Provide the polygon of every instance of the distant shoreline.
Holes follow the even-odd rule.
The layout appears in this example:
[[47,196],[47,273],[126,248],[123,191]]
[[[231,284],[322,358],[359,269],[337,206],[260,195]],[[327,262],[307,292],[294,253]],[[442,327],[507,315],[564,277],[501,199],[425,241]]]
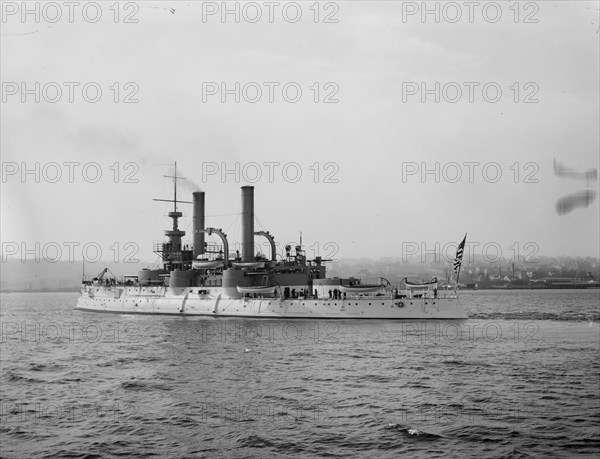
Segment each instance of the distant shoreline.
[[[586,286],[578,285],[576,286],[564,286],[542,287],[494,287],[472,288],[464,287],[459,289],[459,291],[495,291],[500,290],[504,291],[509,290],[582,290],[599,289],[600,285],[592,285]],[[13,293],[78,293],[80,288],[66,288],[64,289],[12,289],[0,290],[0,293],[4,293],[8,294]]]
[[79,293],[79,287],[71,287],[73,288],[53,289],[0,289],[0,293],[66,293],[64,292],[71,293]]

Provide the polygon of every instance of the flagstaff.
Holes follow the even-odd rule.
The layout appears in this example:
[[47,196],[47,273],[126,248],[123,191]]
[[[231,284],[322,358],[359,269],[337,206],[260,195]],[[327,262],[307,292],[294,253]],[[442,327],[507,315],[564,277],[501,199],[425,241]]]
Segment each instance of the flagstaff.
[[464,249],[466,241],[467,233],[465,235],[462,241],[457,248],[457,250],[454,262],[454,272],[457,273],[456,279],[455,290],[458,288],[458,283],[461,269],[462,265],[462,258],[464,253]]

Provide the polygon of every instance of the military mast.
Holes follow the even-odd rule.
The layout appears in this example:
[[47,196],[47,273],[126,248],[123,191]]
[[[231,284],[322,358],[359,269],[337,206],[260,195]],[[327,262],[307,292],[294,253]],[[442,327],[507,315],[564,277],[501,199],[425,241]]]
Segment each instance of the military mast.
[[173,202],[173,211],[168,213],[168,217],[173,218],[172,229],[165,230],[165,234],[168,238],[168,242],[159,244],[155,246],[155,250],[162,258],[165,271],[171,271],[175,269],[185,270],[191,268],[192,255],[192,251],[182,246],[181,240],[186,233],[178,228],[178,219],[183,216],[182,212],[178,211],[177,206],[178,203],[192,203],[188,201],[181,201],[177,200],[177,162],[174,163],[174,176],[166,175],[162,177],[172,178],[174,183],[174,195],[173,199],[153,199],[156,201],[169,202]]

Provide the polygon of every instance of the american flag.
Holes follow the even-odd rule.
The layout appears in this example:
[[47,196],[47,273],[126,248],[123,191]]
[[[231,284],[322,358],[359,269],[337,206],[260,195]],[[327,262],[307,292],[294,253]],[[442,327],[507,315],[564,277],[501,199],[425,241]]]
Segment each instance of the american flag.
[[454,261],[454,273],[457,273],[460,266],[461,266],[465,243],[466,241],[466,233],[463,241],[459,244]]

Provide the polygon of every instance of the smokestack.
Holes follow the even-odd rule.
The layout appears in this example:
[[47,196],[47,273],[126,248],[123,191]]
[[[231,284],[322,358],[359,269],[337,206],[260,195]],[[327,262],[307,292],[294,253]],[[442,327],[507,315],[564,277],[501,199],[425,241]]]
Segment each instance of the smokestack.
[[242,261],[254,261],[254,186],[241,186],[242,194]]
[[203,232],[205,228],[205,192],[198,191],[193,193],[193,258],[196,259],[200,255],[205,253],[204,242],[205,244],[205,233]]

